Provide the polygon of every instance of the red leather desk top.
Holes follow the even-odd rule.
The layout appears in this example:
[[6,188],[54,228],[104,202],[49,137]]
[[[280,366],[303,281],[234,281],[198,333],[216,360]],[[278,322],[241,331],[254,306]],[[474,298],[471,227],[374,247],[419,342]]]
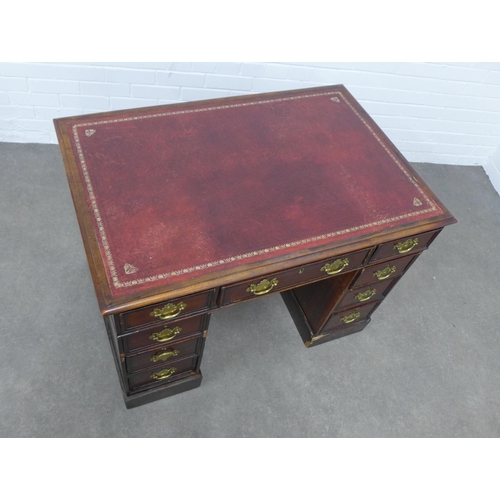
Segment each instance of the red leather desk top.
[[343,86],[336,86],[125,111],[58,120],[68,135],[95,232],[112,297],[116,297],[174,283],[214,271],[226,270],[280,256],[442,215],[443,208],[418,178],[414,178],[403,158]]

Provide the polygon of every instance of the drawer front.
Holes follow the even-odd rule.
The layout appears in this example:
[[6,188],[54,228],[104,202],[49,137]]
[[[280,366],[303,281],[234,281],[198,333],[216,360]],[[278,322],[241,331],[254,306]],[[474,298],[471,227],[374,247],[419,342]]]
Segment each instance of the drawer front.
[[362,270],[360,274],[357,278],[352,288],[357,288],[368,284],[381,282],[400,275],[404,272],[418,255],[413,254],[408,256],[383,262],[369,266]]
[[348,272],[361,266],[371,249],[366,249],[361,251],[339,256],[283,271],[265,276],[258,277],[238,284],[222,288],[220,305],[222,306],[254,298],[258,296],[276,292],[292,287],[312,281]]
[[383,300],[383,299],[389,292],[392,287],[397,281],[397,279],[388,279],[347,292],[344,297],[336,308],[337,311],[350,307],[356,306]]
[[155,325],[140,331],[120,336],[119,340],[122,346],[122,351],[126,354],[139,350],[154,347],[164,347],[169,345],[189,336],[199,333],[208,328],[209,314],[204,314],[173,322],[167,322]]
[[354,324],[367,318],[378,306],[381,302],[375,302],[351,309],[345,310],[336,314],[333,314],[326,323],[323,329],[325,331],[349,326]]
[[198,357],[196,356],[192,356],[178,361],[177,362],[137,372],[129,376],[129,386],[131,391],[139,389],[144,389],[153,386],[166,384],[187,376],[194,372],[196,368]]
[[122,332],[138,329],[150,324],[167,321],[171,321],[194,313],[206,311],[214,307],[214,303],[215,289],[204,292],[187,296],[124,313],[120,314],[120,323],[122,328]]
[[203,338],[201,334],[194,338],[191,338],[183,342],[179,342],[163,347],[142,353],[126,357],[126,365],[128,373],[132,373],[136,371],[151,367],[155,368],[180,359],[186,357],[199,354]]
[[417,234],[410,237],[392,241],[381,245],[376,249],[370,260],[372,262],[388,259],[404,255],[423,251],[428,248],[428,247],[440,231],[440,230]]

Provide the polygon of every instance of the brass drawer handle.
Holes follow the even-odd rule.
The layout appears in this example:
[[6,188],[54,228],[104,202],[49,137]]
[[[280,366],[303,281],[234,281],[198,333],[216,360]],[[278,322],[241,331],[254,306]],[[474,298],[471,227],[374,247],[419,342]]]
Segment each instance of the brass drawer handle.
[[398,251],[398,253],[402,254],[411,251],[414,247],[418,245],[418,238],[410,238],[406,240],[406,241],[395,244],[393,248]]
[[156,380],[163,380],[168,378],[173,375],[176,371],[176,367],[170,367],[172,368],[165,369],[151,374],[150,378]]
[[175,338],[182,330],[182,328],[178,327],[176,327],[172,329],[170,328],[166,328],[160,332],[156,333],[153,333],[149,338],[150,340],[154,340],[158,342],[166,342],[171,340]]
[[264,279],[257,284],[251,284],[245,291],[250,292],[256,295],[262,295],[270,292],[274,287],[278,285],[278,281],[275,277],[272,280]]
[[160,309],[154,309],[150,314],[150,316],[159,318],[163,320],[173,318],[177,316],[187,307],[184,302],[180,302],[177,304],[173,304],[171,303],[166,305]]
[[180,352],[180,351],[176,349],[174,350],[163,350],[156,353],[150,358],[150,362],[155,363],[165,361],[172,357],[173,357],[177,356]]
[[360,311],[356,311],[348,315],[344,316],[343,316],[339,319],[346,324],[353,322],[358,319],[361,315]]
[[370,299],[377,293],[375,289],[370,288],[364,292],[356,293],[355,297],[358,301],[362,302],[366,301]]
[[378,280],[383,280],[388,278],[394,274],[396,273],[396,266],[388,266],[384,268],[384,269],[376,271],[372,274],[377,277]]
[[325,272],[329,275],[332,275],[340,273],[343,270],[349,265],[349,261],[348,257],[343,259],[338,259],[333,262],[334,263],[329,264],[325,264],[320,270]]

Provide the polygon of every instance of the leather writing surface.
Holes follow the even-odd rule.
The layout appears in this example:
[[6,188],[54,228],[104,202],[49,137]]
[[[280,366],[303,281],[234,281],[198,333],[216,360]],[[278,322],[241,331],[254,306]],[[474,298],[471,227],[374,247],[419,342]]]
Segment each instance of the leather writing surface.
[[157,285],[172,283],[213,270],[225,269],[385,229],[442,214],[442,210],[423,190],[390,148],[371,126],[371,121],[351,103],[352,98],[341,90],[312,91],[299,93],[282,93],[280,97],[255,96],[252,100],[216,105],[201,102],[184,108],[165,106],[146,111],[134,110],[101,117],[83,118],[66,121],[112,293],[118,296]]

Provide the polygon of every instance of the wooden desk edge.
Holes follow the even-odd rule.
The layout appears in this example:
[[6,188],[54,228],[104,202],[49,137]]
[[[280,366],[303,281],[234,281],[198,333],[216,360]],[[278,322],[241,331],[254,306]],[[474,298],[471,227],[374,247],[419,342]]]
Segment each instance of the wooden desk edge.
[[105,297],[98,297],[102,316],[115,314],[165,301],[219,287],[233,284],[256,277],[268,275],[338,255],[349,253],[393,240],[401,239],[420,232],[425,232],[443,228],[456,222],[456,219],[451,216],[439,221],[407,228],[405,230],[387,231],[382,235],[361,239],[340,245],[331,245],[316,252],[309,252],[294,256],[290,255],[286,260],[279,257],[270,259],[264,263],[244,265],[230,270],[215,272],[169,285],[165,285],[150,289],[148,293],[142,296],[139,292],[105,301]]

